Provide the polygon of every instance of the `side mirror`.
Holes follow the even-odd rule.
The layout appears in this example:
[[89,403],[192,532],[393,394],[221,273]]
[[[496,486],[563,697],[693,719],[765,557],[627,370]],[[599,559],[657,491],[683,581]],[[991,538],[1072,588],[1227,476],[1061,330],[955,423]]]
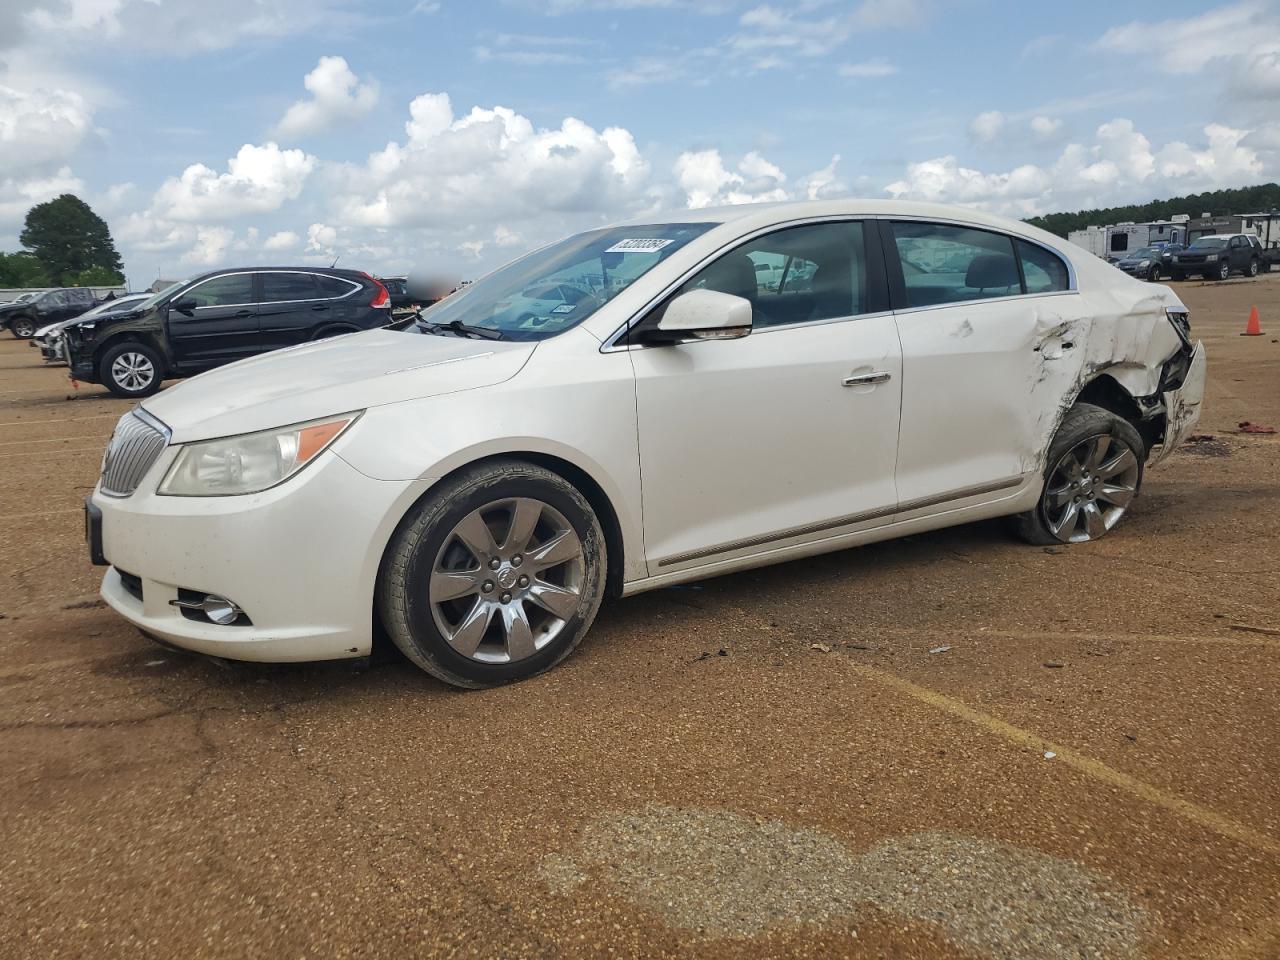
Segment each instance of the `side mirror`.
[[712,290],[696,289],[678,296],[668,304],[656,328],[650,331],[646,338],[651,343],[675,343],[713,339],[732,339],[747,336],[752,330],[752,306],[750,301],[744,298]]
[[171,302],[172,308],[184,314],[191,315],[198,306],[197,302],[194,298],[188,297]]

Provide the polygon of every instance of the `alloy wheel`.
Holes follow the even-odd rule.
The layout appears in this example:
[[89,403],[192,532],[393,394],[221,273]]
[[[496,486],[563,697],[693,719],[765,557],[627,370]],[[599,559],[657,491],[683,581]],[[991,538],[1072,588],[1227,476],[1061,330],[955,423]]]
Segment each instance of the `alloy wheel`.
[[1148,280],[1151,282],[1159,282],[1161,278],[1161,272],[1159,264],[1153,264],[1149,271]]
[[146,355],[139,352],[127,351],[116,357],[111,366],[111,375],[116,384],[123,389],[130,391],[143,390],[150,386],[155,376],[155,368],[152,362]]
[[1103,434],[1085,439],[1064,454],[1051,472],[1041,504],[1050,533],[1063,542],[1083,542],[1100,538],[1118,523],[1136,493],[1139,474],[1139,462],[1133,450],[1113,436]]
[[15,334],[22,339],[28,339],[34,336],[36,329],[34,321],[24,318],[20,318],[14,322],[13,329]]
[[578,532],[558,510],[539,499],[520,497],[491,502],[467,514],[446,537],[433,564],[428,597],[435,625],[449,645],[460,655],[482,663],[511,663],[526,659],[553,641],[580,608],[587,564]]

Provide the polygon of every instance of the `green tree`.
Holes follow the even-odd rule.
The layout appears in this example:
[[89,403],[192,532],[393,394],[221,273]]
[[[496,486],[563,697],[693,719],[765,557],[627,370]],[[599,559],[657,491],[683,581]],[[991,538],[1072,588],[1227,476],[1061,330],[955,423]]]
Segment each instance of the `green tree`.
[[52,285],[48,276],[40,262],[33,254],[25,252],[0,253],[0,287],[15,288],[45,287]]
[[100,267],[118,274],[122,273],[123,267],[106,223],[75,195],[63,194],[55,199],[35,206],[28,211],[20,240],[24,247],[28,248],[44,267],[54,285],[66,285],[70,276],[95,267]]
[[65,285],[72,286],[94,287],[115,286],[124,284],[124,277],[116,271],[100,266],[94,266],[75,274],[69,275],[65,278]]

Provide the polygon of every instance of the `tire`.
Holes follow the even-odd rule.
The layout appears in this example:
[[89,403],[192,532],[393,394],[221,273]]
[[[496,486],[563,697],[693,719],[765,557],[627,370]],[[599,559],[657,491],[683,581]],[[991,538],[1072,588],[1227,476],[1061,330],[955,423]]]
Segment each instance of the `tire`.
[[1034,508],[1016,517],[1017,534],[1034,545],[1052,545],[1100,539],[1116,525],[1140,490],[1146,455],[1145,444],[1132,424],[1107,409],[1079,402],[1068,412],[1049,447],[1041,496]]
[[110,348],[102,355],[98,370],[99,382],[107,387],[114,396],[131,399],[150,396],[159,390],[163,377],[163,363],[155,350],[144,344],[129,341]]
[[1161,270],[1159,264],[1153,264],[1149,269],[1147,279],[1149,282],[1158,283],[1161,279]]
[[1255,258],[1250,260],[1247,270],[1247,275],[1252,278],[1257,276],[1259,272],[1259,260]]
[[392,641],[411,661],[445,683],[464,688],[489,687],[524,679],[550,669],[569,655],[585,635],[597,613],[604,593],[607,553],[602,528],[590,504],[575,487],[551,471],[523,461],[499,461],[478,465],[447,481],[411,509],[394,534],[386,552],[376,587],[377,610]]
[[33,318],[22,316],[13,319],[10,323],[10,329],[13,336],[18,339],[29,340],[34,336],[37,329],[36,322]]
[[1229,261],[1223,260],[1220,264],[1215,273],[1210,275],[1207,279],[1216,279],[1220,281],[1224,281],[1229,280],[1231,271]]

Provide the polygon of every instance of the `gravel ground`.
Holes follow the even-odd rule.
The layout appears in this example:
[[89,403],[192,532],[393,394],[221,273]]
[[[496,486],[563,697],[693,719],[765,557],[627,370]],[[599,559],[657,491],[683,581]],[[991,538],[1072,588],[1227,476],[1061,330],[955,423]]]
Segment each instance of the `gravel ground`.
[[[156,647],[103,608],[81,540],[79,498],[93,486],[105,438],[126,404],[43,366],[22,342],[0,341],[0,650],[0,745],[7,785],[0,797],[0,958],[543,956],[1006,958],[1122,957],[1265,960],[1280,956],[1280,565],[1280,437],[1236,433],[1239,420],[1280,426],[1280,274],[1252,281],[1176,284],[1210,353],[1209,401],[1198,439],[1148,475],[1145,491],[1117,532],[1098,544],[1040,550],[1011,541],[1001,523],[972,525],[608,603],[580,652],[551,674],[506,689],[459,694],[400,662],[275,666],[229,665]],[[1259,305],[1266,337],[1239,337],[1251,304]]]

